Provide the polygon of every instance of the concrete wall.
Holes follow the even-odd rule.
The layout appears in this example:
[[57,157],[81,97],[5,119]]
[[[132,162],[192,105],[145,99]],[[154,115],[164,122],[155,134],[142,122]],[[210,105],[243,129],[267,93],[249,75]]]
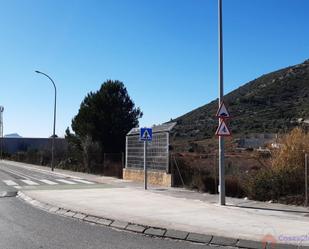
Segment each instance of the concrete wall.
[[[172,182],[171,178],[171,174],[167,174],[165,171],[156,171],[148,170],[147,173],[148,178],[147,179],[148,183],[151,184],[168,187],[171,187]],[[124,169],[123,170],[123,179],[127,180],[131,180],[139,182],[144,182],[144,170],[138,169],[126,168]]]
[[[3,142],[3,151],[7,153],[14,154],[14,153],[23,151],[25,152],[29,150],[51,150],[52,138],[3,138],[2,142],[0,137],[0,143]],[[58,151],[63,151],[67,149],[67,141],[63,138],[56,138],[55,141],[55,150]]]

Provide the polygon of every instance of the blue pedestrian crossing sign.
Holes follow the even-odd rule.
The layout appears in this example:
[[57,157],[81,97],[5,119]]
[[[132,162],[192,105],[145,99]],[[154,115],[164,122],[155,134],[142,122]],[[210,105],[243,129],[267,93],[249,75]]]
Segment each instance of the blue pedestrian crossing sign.
[[152,128],[141,128],[140,131],[140,140],[143,141],[152,141]]

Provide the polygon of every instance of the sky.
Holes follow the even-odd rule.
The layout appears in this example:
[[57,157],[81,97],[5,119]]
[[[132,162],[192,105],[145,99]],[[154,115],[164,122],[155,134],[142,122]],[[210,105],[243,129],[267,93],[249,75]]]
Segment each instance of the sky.
[[[109,79],[122,81],[136,105],[143,111],[144,115],[140,122],[140,126],[149,126],[162,123],[178,117],[217,98],[218,94],[218,65],[217,0],[40,0],[0,0],[0,105],[4,106],[4,134],[17,133],[25,137],[46,137],[52,135],[54,90],[50,81],[42,75],[36,74],[34,70],[39,70],[51,76],[56,84],[58,92],[56,133],[60,136],[64,136],[66,127],[70,127],[72,118],[77,114],[80,104],[88,92],[98,90],[103,82]],[[309,58],[309,0],[223,0],[224,90],[227,93],[264,74],[281,68],[300,63]]]

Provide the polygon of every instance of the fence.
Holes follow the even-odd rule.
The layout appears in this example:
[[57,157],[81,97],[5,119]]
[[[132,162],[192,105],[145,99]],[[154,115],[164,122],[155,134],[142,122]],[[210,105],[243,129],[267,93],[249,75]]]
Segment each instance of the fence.
[[[216,154],[179,153],[173,153],[170,157],[170,169],[172,176],[172,182],[173,186],[185,187],[198,190],[199,191],[214,194],[218,194],[218,155]],[[259,168],[268,167],[263,160],[257,157],[253,157],[240,155],[226,155],[225,161],[226,183],[226,191],[228,196],[241,197],[245,197],[245,190],[243,184],[243,180],[246,176],[246,172],[259,169]]]
[[[251,153],[227,154],[225,157],[225,176],[226,192],[227,196],[243,198],[247,197],[254,200],[267,201],[271,201],[289,204],[300,205],[304,205],[305,201],[306,179],[305,166],[300,166],[292,170],[284,169],[275,171],[272,166],[270,154],[266,154],[261,152]],[[173,186],[185,187],[203,192],[207,192],[213,194],[218,193],[218,155],[212,155],[189,153],[176,153],[171,155],[170,164]]]

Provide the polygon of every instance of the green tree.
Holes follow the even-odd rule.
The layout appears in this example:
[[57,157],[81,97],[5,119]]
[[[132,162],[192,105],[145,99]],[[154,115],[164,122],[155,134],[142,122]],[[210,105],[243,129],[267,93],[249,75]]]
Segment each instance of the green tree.
[[90,92],[84,99],[81,104],[78,114],[72,119],[72,128],[75,133],[81,140],[89,136],[92,141],[99,143],[104,152],[119,152],[124,151],[125,145],[125,137],[129,130],[138,125],[138,120],[143,115],[140,108],[136,108],[134,103],[128,94],[127,90],[122,82],[118,81],[107,80],[107,81],[103,83],[99,91],[95,92]]

